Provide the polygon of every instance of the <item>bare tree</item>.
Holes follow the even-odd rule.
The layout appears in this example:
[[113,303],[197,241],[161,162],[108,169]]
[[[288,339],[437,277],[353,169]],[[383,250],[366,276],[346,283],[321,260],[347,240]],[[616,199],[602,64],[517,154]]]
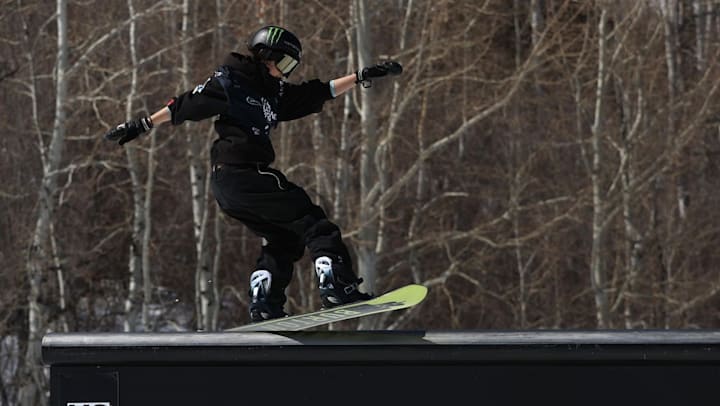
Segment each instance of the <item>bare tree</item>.
[[593,212],[592,229],[592,248],[590,260],[590,266],[591,284],[594,294],[596,306],[598,328],[609,328],[609,312],[605,271],[603,261],[604,254],[603,247],[605,232],[606,214],[606,205],[603,194],[603,185],[601,175],[601,169],[603,164],[602,145],[602,139],[604,130],[603,123],[605,119],[604,104],[607,76],[607,39],[606,35],[607,21],[607,9],[601,5],[598,27],[598,60],[594,119],[591,129],[592,133],[591,142],[591,155],[592,163],[590,169],[590,174],[592,189]]
[[[358,275],[364,279],[363,287],[366,291],[375,292],[377,273],[377,256],[376,249],[378,234],[378,222],[377,213],[373,207],[373,202],[368,199],[373,189],[377,187],[378,173],[377,163],[375,159],[378,139],[376,95],[371,91],[362,91],[360,97],[359,111],[361,128],[360,163],[359,175],[361,200],[359,210],[357,241]],[[371,45],[373,41],[371,37],[372,15],[365,0],[354,0],[353,19],[353,24],[356,28],[356,38],[357,62],[358,66],[369,66],[375,62],[372,53]]]
[[[197,330],[213,330],[216,317],[217,293],[213,286],[214,282],[213,268],[210,263],[211,258],[209,250],[209,219],[211,207],[208,203],[209,173],[205,157],[207,138],[197,135],[198,131],[189,128],[190,124],[185,124],[185,131],[187,135],[190,181],[192,197],[193,227],[193,233],[197,263],[195,269]],[[188,0],[182,0],[182,20],[181,39],[183,43],[181,54],[182,86],[185,90],[191,88],[191,55],[194,48],[188,39],[195,37],[197,28],[193,16],[197,15],[196,7],[198,3]]]
[[[125,305],[124,331],[133,331],[138,320],[137,315],[141,315],[139,320],[142,330],[149,331],[148,309],[150,288],[150,258],[148,247],[151,228],[151,192],[153,179],[152,172],[152,152],[149,156],[148,179],[144,186],[141,180],[142,172],[139,164],[138,147],[127,145],[125,149],[132,187],[133,215],[128,267],[128,292]],[[130,69],[130,87],[126,98],[125,113],[126,120],[132,120],[135,115],[135,101],[138,91],[138,64],[136,30],[137,25],[135,8],[132,0],[128,0],[127,5],[130,22],[128,31],[130,59],[132,65]],[[137,312],[138,290],[142,285],[143,289],[141,312]]]
[[47,247],[51,224],[54,220],[55,196],[57,189],[57,172],[60,167],[65,139],[66,104],[68,89],[66,74],[68,68],[67,5],[66,0],[58,0],[56,4],[57,44],[55,83],[55,112],[51,138],[48,147],[41,142],[38,146],[40,154],[43,158],[43,175],[39,192],[39,204],[35,229],[32,235],[28,255],[27,269],[30,292],[28,299],[28,324],[29,328],[25,361],[26,372],[31,378],[23,389],[21,404],[44,404],[44,393],[47,387],[47,381],[41,366],[40,355],[40,345],[45,325],[43,320],[46,316],[40,304],[40,298],[43,287],[43,275],[48,263]]

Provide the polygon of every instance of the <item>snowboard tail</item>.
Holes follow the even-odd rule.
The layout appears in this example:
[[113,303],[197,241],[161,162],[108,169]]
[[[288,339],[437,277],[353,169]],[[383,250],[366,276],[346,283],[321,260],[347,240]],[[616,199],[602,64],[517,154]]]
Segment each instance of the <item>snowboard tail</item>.
[[420,285],[408,285],[366,301],[362,301],[309,313],[265,321],[246,325],[226,330],[235,332],[244,331],[296,331],[340,321],[412,307],[425,299],[427,292],[427,287]]

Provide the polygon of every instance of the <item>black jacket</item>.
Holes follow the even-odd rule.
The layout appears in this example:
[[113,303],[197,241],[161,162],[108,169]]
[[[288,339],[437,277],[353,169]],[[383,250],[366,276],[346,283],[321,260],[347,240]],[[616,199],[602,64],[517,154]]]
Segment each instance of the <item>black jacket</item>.
[[187,120],[198,121],[215,116],[219,116],[214,125],[219,138],[214,143],[211,152],[212,163],[239,164],[255,164],[268,165],[274,161],[275,155],[270,138],[270,131],[277,126],[277,122],[297,119],[322,110],[324,102],[333,98],[329,84],[316,79],[298,84],[291,84],[270,76],[264,64],[255,61],[250,57],[232,52],[213,75],[203,84],[170,100],[167,105],[171,112],[173,125],[177,125]]

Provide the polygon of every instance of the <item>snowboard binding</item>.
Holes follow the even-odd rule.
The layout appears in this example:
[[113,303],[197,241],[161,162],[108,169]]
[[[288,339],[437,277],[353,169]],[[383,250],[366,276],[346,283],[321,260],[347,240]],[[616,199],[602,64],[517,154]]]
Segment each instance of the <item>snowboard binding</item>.
[[250,296],[251,302],[249,307],[250,317],[253,322],[263,321],[287,316],[283,309],[283,302],[273,301],[270,295],[270,290],[272,283],[272,274],[266,270],[257,270],[250,276]]
[[319,281],[319,289],[323,308],[330,308],[358,301],[367,300],[371,299],[372,295],[365,293],[359,292],[359,284],[363,282],[362,278],[355,279],[350,282],[344,280],[339,277],[334,270],[333,262],[331,258],[323,255],[315,260],[315,268]]

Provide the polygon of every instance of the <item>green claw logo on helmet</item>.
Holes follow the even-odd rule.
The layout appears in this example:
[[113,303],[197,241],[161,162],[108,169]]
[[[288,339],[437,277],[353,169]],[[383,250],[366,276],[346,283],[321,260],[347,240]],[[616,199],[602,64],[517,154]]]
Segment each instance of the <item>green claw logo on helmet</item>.
[[278,43],[282,35],[285,30],[281,28],[277,27],[270,27],[268,30],[267,41],[268,45],[272,46]]

